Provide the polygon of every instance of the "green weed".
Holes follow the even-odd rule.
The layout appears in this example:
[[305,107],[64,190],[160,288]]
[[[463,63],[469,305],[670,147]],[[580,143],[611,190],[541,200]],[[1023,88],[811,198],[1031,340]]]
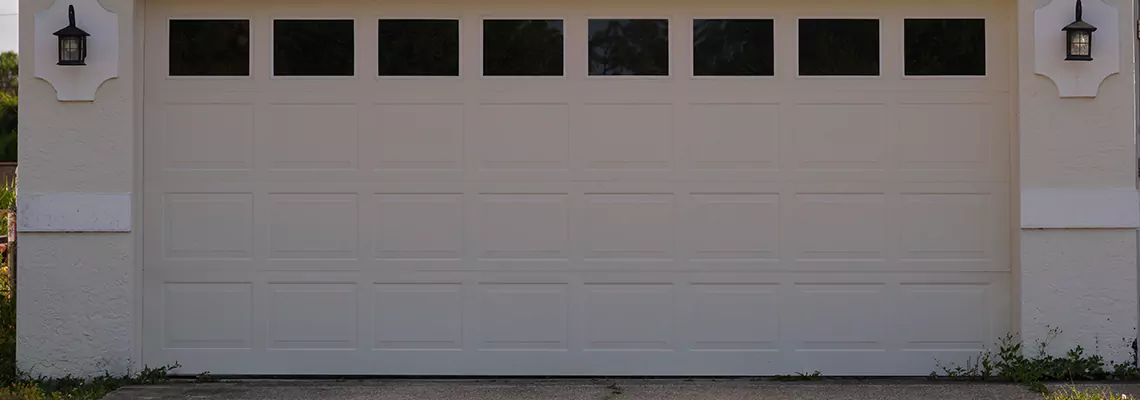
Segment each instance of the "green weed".
[[803,381],[811,381],[822,380],[823,377],[820,371],[817,370],[810,373],[797,372],[796,374],[790,375],[777,375],[772,378],[773,380],[782,382]]
[[976,357],[972,357],[963,365],[937,363],[939,370],[931,373],[931,378],[947,377],[954,380],[985,381],[995,378],[1025,385],[1031,390],[1042,393],[1048,392],[1043,382],[1058,381],[1133,380],[1140,377],[1140,371],[1135,363],[1106,363],[1101,355],[1086,355],[1086,350],[1079,346],[1070,350],[1062,357],[1055,357],[1047,353],[1048,344],[1062,333],[1059,329],[1054,328],[1047,334],[1045,339],[1038,342],[1029,357],[1023,343],[1009,334],[999,339],[997,353],[985,349]]

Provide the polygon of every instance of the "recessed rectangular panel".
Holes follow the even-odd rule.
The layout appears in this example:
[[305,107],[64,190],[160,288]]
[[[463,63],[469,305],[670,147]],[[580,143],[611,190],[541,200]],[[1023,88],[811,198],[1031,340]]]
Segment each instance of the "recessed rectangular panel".
[[269,289],[270,293],[269,308],[268,347],[272,349],[355,349],[357,341],[357,297],[355,284],[270,284]]
[[374,229],[374,257],[381,259],[460,259],[463,246],[464,219],[463,212],[462,194],[377,194],[374,199],[376,203],[376,220],[370,223],[370,229]]
[[899,132],[902,143],[900,156],[906,163],[905,168],[921,170],[937,169],[982,170],[990,158],[989,144],[993,135],[1002,135],[992,128],[988,120],[991,111],[988,104],[906,104],[900,106],[899,119]]
[[668,104],[591,104],[584,107],[584,119],[580,121],[583,131],[576,133],[583,153],[579,156],[586,162],[587,169],[596,170],[667,170],[671,168],[673,157],[673,106]]
[[792,239],[801,251],[797,256],[800,261],[818,260],[832,260],[836,261],[853,260],[874,260],[881,261],[885,256],[887,237],[887,213],[886,196],[881,194],[837,194],[800,194],[795,197],[796,202],[794,214],[786,223],[796,231]]
[[798,350],[859,350],[882,349],[885,345],[884,341],[888,332],[885,285],[879,284],[840,284],[805,284],[795,285],[798,292],[789,303],[794,311],[788,314],[790,322],[789,336],[798,340]]
[[905,340],[907,349],[980,349],[994,340],[990,327],[989,310],[993,305],[986,302],[994,300],[987,295],[990,288],[988,284],[903,284],[899,304],[905,305],[895,317],[900,337]]
[[484,259],[568,259],[569,222],[568,209],[568,196],[564,194],[485,194],[480,196],[478,222],[476,237],[480,244],[479,258]]
[[776,350],[780,330],[779,299],[776,294],[777,284],[695,284],[691,286],[693,302],[692,320],[689,326],[692,331],[692,350],[737,351]]
[[693,257],[697,259],[724,260],[743,260],[778,259],[780,225],[779,194],[698,194],[691,194],[691,206],[688,222],[685,229],[689,236],[689,242],[693,247]]
[[780,151],[780,112],[778,104],[695,104],[690,106],[689,125],[685,134],[688,144],[687,150],[694,169],[701,170],[773,170],[778,168]]
[[270,257],[276,259],[356,259],[358,243],[358,202],[356,194],[270,194],[270,206],[269,240]]
[[308,104],[286,105],[271,105],[271,130],[268,145],[272,169],[303,170],[347,170],[356,168],[359,143],[359,122],[358,109],[355,105],[341,104]]
[[775,55],[774,50],[774,21],[770,19],[694,19],[693,24],[693,72],[695,76],[774,76]]
[[564,25],[562,20],[483,20],[483,75],[488,76],[562,76],[564,72]]
[[252,341],[252,285],[248,283],[165,283],[162,292],[162,348],[167,349],[250,349]]
[[904,20],[905,62],[905,74],[912,76],[934,75],[949,76],[981,76],[986,74],[986,32],[985,19],[908,19]]
[[165,232],[164,237],[166,257],[189,259],[219,259],[248,258],[252,257],[253,239],[253,195],[246,193],[220,193],[216,194],[167,194],[165,200],[164,222]]
[[880,73],[880,60],[879,19],[800,19],[799,24],[799,73],[803,76],[874,76]]
[[501,284],[485,283],[480,285],[479,298],[480,319],[479,340],[481,350],[566,350],[568,345],[568,284]]
[[373,347],[377,350],[459,350],[462,346],[462,322],[463,298],[460,284],[431,284],[391,283],[375,285],[373,298],[374,320],[374,330]]
[[886,156],[886,106],[879,104],[800,104],[795,107],[790,129],[795,156],[798,160],[800,170],[859,170],[882,169],[882,163]]
[[250,76],[250,20],[201,19],[185,20],[172,19],[169,23],[169,76]]
[[673,286],[666,284],[586,284],[585,289],[585,320],[586,328],[585,348],[589,351],[621,351],[672,350],[674,336],[674,299]]
[[369,137],[365,139],[369,145],[363,150],[374,163],[375,170],[395,171],[414,170],[462,170],[464,129],[463,131],[464,109],[463,104],[381,104],[374,109],[375,123]]
[[164,107],[165,117],[163,128],[164,138],[165,168],[169,170],[248,170],[253,168],[254,112],[251,104],[168,104]]
[[460,71],[459,20],[431,19],[380,19],[378,23],[378,76],[458,76]]
[[660,76],[669,75],[669,21],[665,19],[588,19],[589,75],[593,76],[612,75],[629,75]]
[[993,205],[994,198],[987,194],[904,194],[900,217],[902,246],[904,253],[903,257],[910,259],[976,260],[988,257],[986,249],[992,244],[987,242],[1000,235],[993,235],[988,232],[994,224],[990,222],[990,209]]
[[477,131],[472,133],[469,147],[472,151],[470,155],[480,170],[567,170],[569,138],[569,121],[568,106],[564,104],[485,104],[478,107],[477,116]]
[[586,194],[580,241],[584,243],[585,259],[665,259],[673,257],[674,211],[674,199],[672,194]]
[[273,20],[273,67],[275,76],[353,76],[355,72],[355,35],[354,21],[349,19],[322,20],[316,19],[298,19],[294,20]]

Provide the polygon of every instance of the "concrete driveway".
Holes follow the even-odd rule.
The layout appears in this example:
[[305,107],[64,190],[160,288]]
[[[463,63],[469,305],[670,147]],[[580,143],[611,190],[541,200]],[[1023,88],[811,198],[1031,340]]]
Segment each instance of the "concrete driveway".
[[[123,388],[107,396],[107,400],[171,400],[175,399],[214,400],[226,399],[245,400],[289,400],[298,399],[345,400],[476,399],[497,400],[530,399],[557,400],[689,399],[712,400],[744,399],[785,400],[800,399],[823,400],[895,400],[912,399],[933,400],[988,399],[1015,400],[1028,399],[1040,400],[1042,396],[1017,385],[977,383],[934,382],[922,380],[832,380],[785,383],[741,379],[735,380],[451,380],[442,381],[408,380],[327,381],[249,381],[218,383],[176,383],[167,385]],[[1115,390],[1135,395],[1140,393],[1140,384],[1112,385]]]

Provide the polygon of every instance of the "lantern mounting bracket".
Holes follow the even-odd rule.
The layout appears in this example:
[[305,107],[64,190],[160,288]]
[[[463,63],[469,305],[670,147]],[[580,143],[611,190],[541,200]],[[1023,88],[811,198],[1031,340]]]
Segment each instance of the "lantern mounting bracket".
[[[36,12],[34,19],[32,56],[35,76],[53,85],[59,101],[94,101],[96,93],[103,83],[119,76],[119,54],[120,30],[119,15],[105,9],[97,0],[57,0],[49,8]],[[56,32],[67,33],[71,25],[71,15],[77,16],[76,29],[87,33],[84,64],[61,63],[60,42],[61,36],[56,36]],[[63,31],[58,28],[67,26]],[[73,7],[74,13],[69,12]]]
[[1035,11],[1033,24],[1034,72],[1053,81],[1058,89],[1058,95],[1063,98],[1096,97],[1101,85],[1107,78],[1120,73],[1120,13],[1118,9],[1102,0],[1082,0],[1082,20],[1108,33],[1096,37],[1095,59],[1087,61],[1066,61],[1067,35],[1061,28],[1074,22],[1074,0],[1053,0]]

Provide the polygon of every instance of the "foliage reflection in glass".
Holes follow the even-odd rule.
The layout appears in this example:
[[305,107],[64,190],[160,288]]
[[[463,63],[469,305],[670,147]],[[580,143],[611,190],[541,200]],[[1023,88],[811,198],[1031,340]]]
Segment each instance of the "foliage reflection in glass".
[[770,76],[774,74],[774,62],[773,21],[756,19],[698,19],[693,22],[694,41],[693,46],[694,76]]
[[590,19],[588,24],[589,32],[589,75],[595,76],[604,75],[634,75],[663,76],[669,74],[669,54],[668,21],[664,19]]
[[562,20],[485,20],[483,24],[484,28],[484,42],[483,75],[488,76],[562,76],[564,71],[564,29]]

